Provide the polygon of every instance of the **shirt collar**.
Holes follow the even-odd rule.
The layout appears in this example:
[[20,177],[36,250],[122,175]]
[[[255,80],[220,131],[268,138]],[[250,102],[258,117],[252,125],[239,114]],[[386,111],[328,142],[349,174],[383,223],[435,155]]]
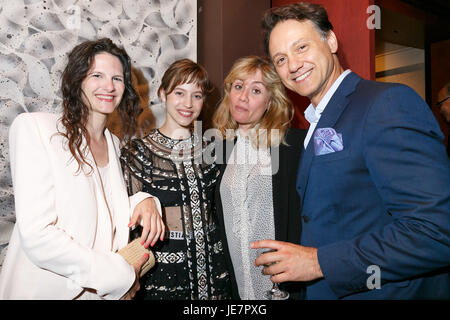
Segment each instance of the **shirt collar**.
[[316,108],[313,107],[315,106],[311,103],[304,112],[306,120],[310,123],[317,123],[320,118],[322,113],[333,95],[338,88],[341,83],[344,79],[351,71],[350,69],[347,69],[339,76],[329,89],[324,96],[320,101]]

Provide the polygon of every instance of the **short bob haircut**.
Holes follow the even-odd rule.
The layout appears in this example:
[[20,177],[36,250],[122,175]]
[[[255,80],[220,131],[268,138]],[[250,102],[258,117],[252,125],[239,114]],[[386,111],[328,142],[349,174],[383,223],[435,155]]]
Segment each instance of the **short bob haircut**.
[[[264,145],[273,147],[285,142],[284,138],[294,114],[294,110],[291,102],[287,96],[283,85],[271,62],[266,58],[255,56],[247,56],[239,59],[235,62],[224,81],[224,96],[213,117],[213,126],[221,132],[222,136],[232,140],[235,136],[235,134],[231,136],[225,132],[230,129],[234,131],[238,128],[238,124],[232,117],[230,111],[230,93],[233,82],[238,79],[244,81],[251,75],[255,74],[259,70],[261,71],[263,83],[269,94],[269,105],[267,110],[259,121],[253,124],[251,128],[258,130],[258,134],[251,137],[253,146],[265,146],[261,143],[266,142]],[[276,139],[271,139],[273,134]],[[278,135],[276,131],[271,130],[278,130]]]
[[172,63],[165,72],[162,78],[160,86],[158,90],[158,95],[160,98],[162,89],[167,96],[179,85],[190,83],[196,83],[200,88],[203,94],[203,98],[204,100],[211,90],[211,86],[208,77],[207,71],[200,65],[187,58],[183,58],[185,59],[178,60]]

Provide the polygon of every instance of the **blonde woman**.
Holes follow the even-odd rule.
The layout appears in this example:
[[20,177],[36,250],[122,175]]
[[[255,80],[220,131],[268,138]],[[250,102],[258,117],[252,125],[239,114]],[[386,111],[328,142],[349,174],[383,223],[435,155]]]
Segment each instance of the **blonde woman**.
[[[246,300],[263,299],[266,291],[272,287],[271,279],[261,273],[261,269],[254,266],[254,261],[261,252],[250,249],[250,243],[256,240],[267,239],[275,239],[297,243],[300,238],[300,207],[299,198],[295,188],[299,159],[305,134],[304,130],[294,129],[289,127],[294,111],[280,80],[269,61],[257,56],[247,56],[236,61],[224,82],[224,97],[214,115],[213,124],[227,140],[220,168],[221,175],[216,188],[216,203],[219,223],[224,234],[224,249],[227,254],[232,283],[233,298]],[[290,292],[292,298],[298,297],[302,289],[291,287],[289,283],[286,287]]]

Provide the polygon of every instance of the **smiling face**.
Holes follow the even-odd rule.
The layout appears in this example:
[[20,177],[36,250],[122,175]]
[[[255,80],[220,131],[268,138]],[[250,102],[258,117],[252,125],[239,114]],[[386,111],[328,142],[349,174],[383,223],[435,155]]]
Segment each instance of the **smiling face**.
[[254,73],[249,75],[244,79],[237,79],[232,82],[230,92],[230,112],[232,117],[238,124],[240,129],[245,131],[260,121],[268,107],[270,98],[269,93],[263,82],[261,71],[258,70]]
[[203,92],[197,83],[185,83],[176,86],[170,94],[166,95],[163,89],[160,93],[161,99],[165,103],[166,109],[166,120],[161,128],[167,135],[171,136],[174,131],[178,129],[185,130],[189,130],[193,121],[197,119],[201,112],[204,100]]
[[82,98],[85,105],[89,107],[91,114],[100,114],[105,116],[113,112],[120,103],[125,89],[123,71],[122,65],[119,59],[115,56],[105,52],[95,55],[92,65],[81,84],[81,88],[83,92]]
[[328,37],[324,39],[310,20],[298,21],[293,19],[280,22],[274,27],[270,35],[269,44],[269,50],[272,61],[283,83],[286,87],[300,95],[308,97],[316,107],[322,98],[334,82],[343,71],[335,54],[338,47],[336,38],[333,32],[329,31]]

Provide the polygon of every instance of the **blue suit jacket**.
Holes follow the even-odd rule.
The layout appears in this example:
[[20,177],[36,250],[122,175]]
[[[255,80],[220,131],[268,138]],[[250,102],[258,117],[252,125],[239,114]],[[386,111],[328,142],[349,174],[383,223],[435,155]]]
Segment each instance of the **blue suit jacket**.
[[[307,289],[307,299],[450,299],[450,289],[449,267],[450,263],[450,162],[446,155],[442,133],[427,104],[411,89],[404,85],[363,80],[352,72],[343,81],[329,102],[320,119],[317,128],[331,127],[342,134],[344,150],[315,157],[312,137],[301,161],[296,185],[302,201],[302,245],[318,248],[318,259],[325,279],[309,283]],[[368,289],[367,283],[375,284],[372,264],[380,269],[380,289]]]

